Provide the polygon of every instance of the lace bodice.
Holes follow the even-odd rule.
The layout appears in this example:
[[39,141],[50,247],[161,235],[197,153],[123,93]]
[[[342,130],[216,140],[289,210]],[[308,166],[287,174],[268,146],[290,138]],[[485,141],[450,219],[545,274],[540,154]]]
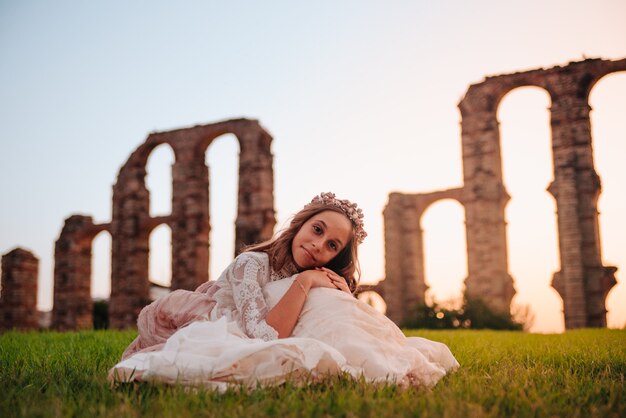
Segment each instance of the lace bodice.
[[282,279],[294,273],[289,267],[280,272],[274,272],[271,268],[267,254],[260,252],[243,252],[226,268],[213,287],[214,298],[217,304],[211,313],[212,321],[226,315],[228,319],[237,321],[242,329],[249,337],[262,339],[268,341],[278,338],[278,332],[264,321],[269,309],[262,291],[263,286],[269,282]]

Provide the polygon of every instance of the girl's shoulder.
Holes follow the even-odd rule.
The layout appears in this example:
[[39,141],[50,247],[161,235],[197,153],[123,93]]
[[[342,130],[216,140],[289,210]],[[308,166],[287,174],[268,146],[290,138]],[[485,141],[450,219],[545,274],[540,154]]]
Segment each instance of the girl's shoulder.
[[251,262],[259,263],[261,266],[265,266],[269,265],[269,258],[266,252],[246,251],[248,252],[243,252],[238,255],[235,259],[233,264],[237,266]]

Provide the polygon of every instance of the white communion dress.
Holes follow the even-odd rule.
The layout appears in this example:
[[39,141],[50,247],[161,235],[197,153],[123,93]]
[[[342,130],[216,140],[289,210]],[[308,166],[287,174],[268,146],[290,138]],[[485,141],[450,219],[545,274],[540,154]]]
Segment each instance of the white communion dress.
[[[232,385],[253,388],[260,386],[280,384],[288,380],[297,384],[317,381],[327,376],[345,373],[375,383],[389,382],[404,386],[433,386],[448,372],[458,368],[459,364],[446,345],[418,337],[406,337],[395,324],[372,307],[348,294],[334,289],[314,288],[309,293],[296,326],[291,337],[266,341],[262,339],[248,337],[236,322],[224,316],[217,319],[196,321],[174,333],[159,351],[138,352],[121,361],[110,370],[109,377],[114,382],[151,381],[213,388],[223,391]],[[267,283],[262,289],[269,308],[275,306],[292,284],[295,276]]]

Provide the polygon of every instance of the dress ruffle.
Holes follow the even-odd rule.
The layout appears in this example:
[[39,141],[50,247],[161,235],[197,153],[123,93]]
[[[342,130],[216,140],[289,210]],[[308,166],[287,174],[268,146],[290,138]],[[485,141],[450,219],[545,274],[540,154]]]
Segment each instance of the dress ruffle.
[[[371,382],[392,382],[404,386],[432,386],[448,372],[460,366],[446,345],[415,336],[408,339],[396,325],[369,305],[345,293],[332,289],[316,288],[311,290],[291,337],[268,341],[248,337],[236,322],[223,317],[213,321],[205,320],[196,321],[176,332],[156,351],[137,353],[122,361],[110,370],[110,378],[115,381],[156,381],[194,386],[201,386],[224,390],[230,385],[241,385],[251,388],[261,385],[277,385],[287,380],[304,383],[331,375],[346,373],[356,378],[362,377]],[[294,277],[265,284],[263,292],[270,309],[279,301],[293,282]]]

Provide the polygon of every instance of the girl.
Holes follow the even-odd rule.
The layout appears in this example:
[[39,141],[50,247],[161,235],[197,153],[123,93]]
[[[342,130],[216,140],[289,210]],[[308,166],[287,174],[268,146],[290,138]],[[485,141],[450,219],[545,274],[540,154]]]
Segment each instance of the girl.
[[357,247],[367,235],[363,227],[363,214],[356,204],[336,198],[333,193],[321,193],[295,215],[287,229],[270,241],[249,247],[230,264],[217,281],[204,283],[194,292],[178,290],[144,308],[138,318],[139,335],[125,351],[120,362],[109,373],[114,381],[153,380],[226,389],[232,383],[248,385],[281,383],[290,376],[296,380],[305,375],[309,380],[329,374],[346,372],[354,376],[364,376],[371,381],[392,381],[407,385],[432,385],[448,371],[459,365],[445,345],[418,338],[406,338],[396,326],[383,315],[351,295],[356,290],[359,273]]

